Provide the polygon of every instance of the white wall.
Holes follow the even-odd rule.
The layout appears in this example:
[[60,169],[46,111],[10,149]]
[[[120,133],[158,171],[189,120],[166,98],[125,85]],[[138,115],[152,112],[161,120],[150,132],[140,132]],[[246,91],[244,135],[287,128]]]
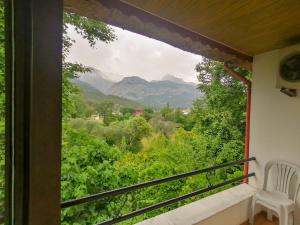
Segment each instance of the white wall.
[[[256,178],[250,178],[250,184],[251,184],[257,187],[262,187],[263,177],[263,169],[266,162],[272,159],[283,159],[300,165],[300,97],[291,98],[281,93],[276,87],[276,75],[278,74],[279,56],[283,51],[291,50],[300,50],[300,45],[296,45],[282,50],[277,50],[254,56],[253,71],[252,101],[251,114],[250,149],[250,155],[256,157],[258,161],[250,163],[250,171],[256,172]],[[300,207],[297,208],[297,224],[300,224]],[[297,94],[300,95],[300,89]]]

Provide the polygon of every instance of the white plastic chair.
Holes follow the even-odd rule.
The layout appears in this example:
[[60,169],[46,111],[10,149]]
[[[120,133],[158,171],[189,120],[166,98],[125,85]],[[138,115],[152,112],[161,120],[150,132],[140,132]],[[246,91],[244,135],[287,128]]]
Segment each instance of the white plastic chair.
[[[267,208],[267,216],[269,220],[272,220],[272,213],[275,212],[279,217],[279,225],[294,225],[294,219],[293,215],[295,204],[296,199],[299,191],[300,183],[300,171],[299,167],[288,162],[278,160],[276,161],[271,161],[266,164],[264,178],[263,190],[259,191],[253,198],[252,202],[251,213],[249,220],[250,224],[254,225],[255,208],[257,204],[259,204]],[[270,173],[271,169],[274,170],[276,177],[273,176],[274,180],[270,180]],[[271,191],[269,187],[272,181],[273,188]]]

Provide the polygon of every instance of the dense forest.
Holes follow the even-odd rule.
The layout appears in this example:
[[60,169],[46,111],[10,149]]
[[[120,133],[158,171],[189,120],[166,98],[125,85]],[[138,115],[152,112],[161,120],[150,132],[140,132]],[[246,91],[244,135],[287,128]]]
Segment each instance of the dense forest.
[[[91,102],[86,100],[73,80],[91,69],[83,65],[68,62],[67,57],[72,46],[76,42],[67,34],[68,27],[72,26],[76,32],[89,42],[92,49],[99,40],[110,44],[117,38],[112,28],[106,24],[70,13],[64,13],[63,54],[63,110],[62,127],[63,131],[62,146],[61,189],[62,201],[73,199],[138,183],[207,167],[215,164],[243,159],[245,116],[245,87],[224,70],[222,63],[205,59],[194,66],[198,74],[198,89],[204,96],[194,102],[188,114],[167,105],[158,109],[145,107],[142,114],[137,115],[134,108],[121,106],[109,100]],[[61,221],[63,225],[92,225],[147,206],[241,175],[242,167],[232,167],[205,174],[191,177],[147,188],[104,200],[62,210]],[[4,146],[3,142],[4,132],[4,38],[3,4],[1,5],[0,22],[0,105],[0,215],[4,210],[2,205],[4,194]],[[212,193],[208,193],[143,215],[127,221],[120,224],[133,224],[137,222],[154,216],[203,197]],[[251,76],[248,71],[233,67],[237,71],[245,76]],[[99,119],[92,118],[93,113],[99,115]]]

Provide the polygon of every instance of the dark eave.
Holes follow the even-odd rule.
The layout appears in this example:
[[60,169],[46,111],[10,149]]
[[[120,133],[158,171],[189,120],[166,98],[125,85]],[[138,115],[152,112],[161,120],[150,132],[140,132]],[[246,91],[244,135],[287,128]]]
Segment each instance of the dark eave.
[[70,12],[74,12],[87,17],[103,21],[104,22],[145,36],[159,40],[186,51],[201,55],[215,60],[231,62],[239,66],[250,69],[253,61],[253,57],[202,35],[172,22],[152,14],[123,1],[117,0],[65,0],[65,9]]

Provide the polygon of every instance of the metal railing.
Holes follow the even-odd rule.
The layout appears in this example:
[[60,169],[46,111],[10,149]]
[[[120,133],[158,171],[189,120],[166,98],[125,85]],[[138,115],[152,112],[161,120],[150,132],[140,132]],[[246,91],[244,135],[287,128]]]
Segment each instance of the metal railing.
[[[241,165],[257,159],[255,157],[251,157],[251,158],[243,160],[216,165],[208,168],[202,169],[197,170],[186,173],[176,175],[154,180],[134,185],[96,194],[77,199],[66,201],[61,204],[61,208],[66,208],[79,205],[96,201],[100,200],[104,198],[110,197],[122,194],[139,189],[156,185],[163,183],[188,177],[204,173],[210,172],[215,170],[232,166]],[[122,221],[132,218],[150,211],[164,207],[169,205],[189,198],[197,195],[202,194],[215,189],[240,181],[250,177],[255,176],[255,173],[249,173],[249,174],[228,180],[218,184],[186,194],[154,205],[137,210],[132,212],[104,222],[97,224],[98,225],[108,225],[115,224]]]

